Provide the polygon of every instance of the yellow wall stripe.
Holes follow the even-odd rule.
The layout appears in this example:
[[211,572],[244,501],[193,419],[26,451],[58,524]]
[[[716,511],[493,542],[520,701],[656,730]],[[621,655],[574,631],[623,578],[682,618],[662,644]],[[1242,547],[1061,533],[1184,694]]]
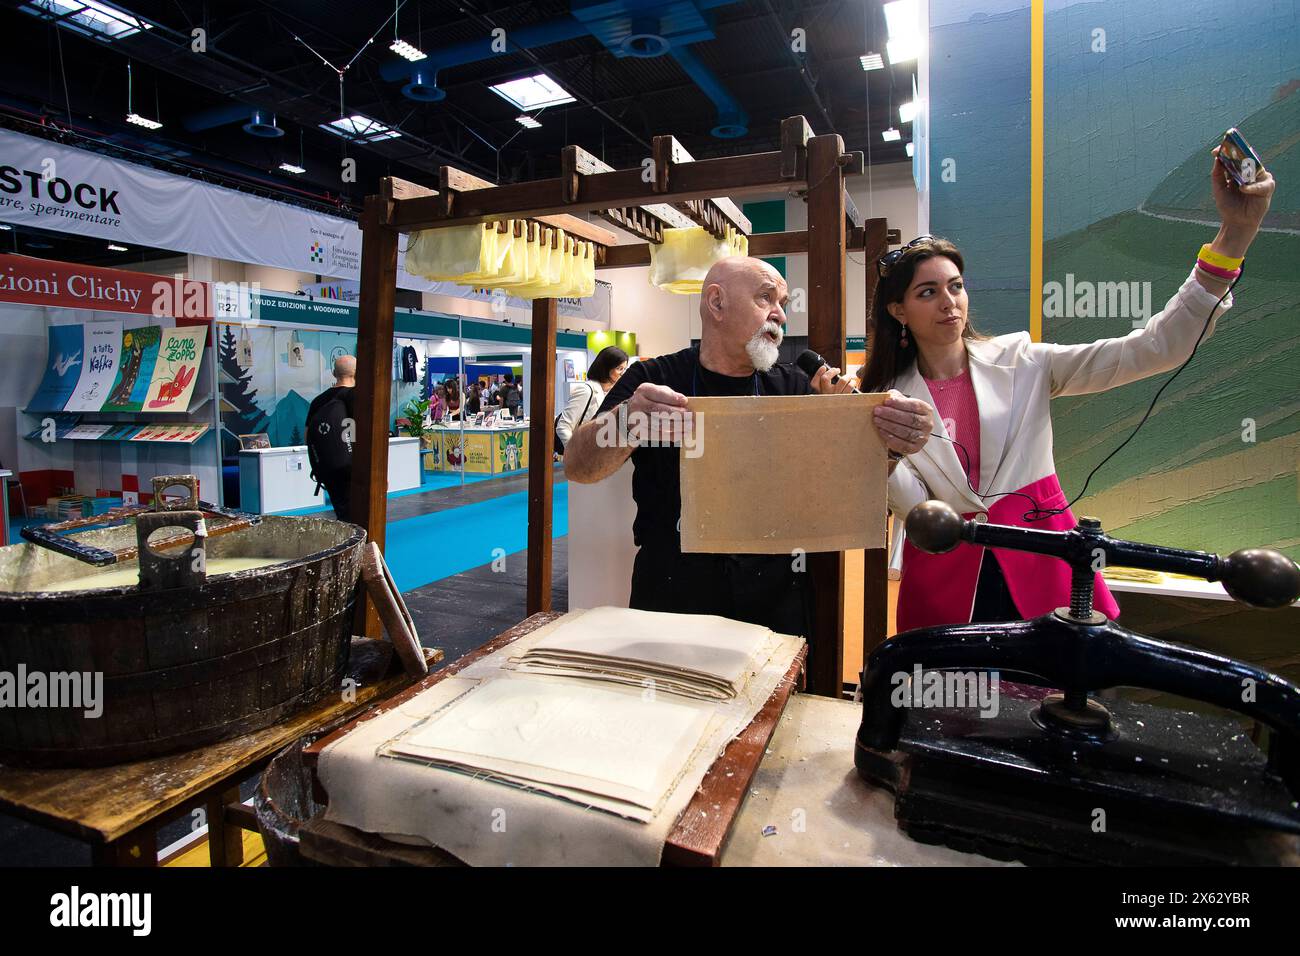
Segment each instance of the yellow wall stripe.
[[1030,304],[1029,329],[1032,341],[1042,341],[1043,237],[1044,127],[1044,32],[1045,0],[1031,0],[1031,163],[1030,282]]

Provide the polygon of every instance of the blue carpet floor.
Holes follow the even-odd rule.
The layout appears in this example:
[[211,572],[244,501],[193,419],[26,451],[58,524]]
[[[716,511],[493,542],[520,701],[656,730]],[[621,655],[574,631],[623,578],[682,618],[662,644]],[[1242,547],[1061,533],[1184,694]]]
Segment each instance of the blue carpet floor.
[[[419,487],[387,493],[388,499],[455,487],[461,486],[461,477],[459,473],[446,473],[428,472],[423,475],[423,482]],[[301,509],[275,512],[270,513],[282,516],[304,516],[332,510],[327,492],[322,489],[322,498],[325,504]],[[497,475],[479,474],[465,474],[464,479],[465,484],[500,478],[526,474],[526,468],[512,472],[505,472]]]
[[[456,508],[388,523],[386,527],[385,557],[399,590],[404,592],[491,562],[496,558],[525,550],[527,546],[527,492],[520,492]],[[553,538],[567,536],[567,483],[556,483],[553,495]]]

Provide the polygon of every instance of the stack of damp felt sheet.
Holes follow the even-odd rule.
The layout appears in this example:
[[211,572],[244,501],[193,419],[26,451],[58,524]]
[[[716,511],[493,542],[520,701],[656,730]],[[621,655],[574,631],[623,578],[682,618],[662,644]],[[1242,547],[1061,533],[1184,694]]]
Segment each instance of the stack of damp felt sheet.
[[600,606],[566,622],[526,652],[510,660],[519,672],[593,679],[631,685],[700,700],[727,700],[735,697],[750,675],[753,660],[771,633],[766,628],[709,615],[684,615]]
[[[395,840],[431,844],[472,865],[657,865],[670,832],[720,753],[749,725],[785,679],[804,642],[797,638],[720,619],[688,615],[650,614],[653,623],[634,621],[650,612],[600,609],[573,611],[364,722],[322,752],[317,774],[329,797],[324,819]],[[509,658],[527,658],[535,647],[570,631],[603,632],[616,622],[628,633],[676,634],[687,643],[707,621],[747,643],[758,632],[750,659],[726,670],[740,686],[735,697],[716,701],[663,693],[624,682],[520,672]],[[590,616],[587,628],[573,627]],[[681,654],[660,659],[691,659]]]
[[425,761],[433,765],[544,793],[645,823],[659,811],[691,755],[697,750],[712,715],[710,708],[618,688],[605,689],[593,683],[561,683],[503,676],[478,685],[422,723],[389,742],[380,753]]

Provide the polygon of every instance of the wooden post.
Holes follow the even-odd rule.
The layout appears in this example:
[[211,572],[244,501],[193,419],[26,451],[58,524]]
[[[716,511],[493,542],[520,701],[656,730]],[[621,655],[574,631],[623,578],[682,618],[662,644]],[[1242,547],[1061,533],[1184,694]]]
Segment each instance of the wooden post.
[[[864,552],[863,585],[863,667],[871,652],[887,638],[888,624],[888,549],[868,549]],[[887,252],[887,219],[870,219],[865,222],[865,274],[866,342],[870,343],[873,329],[872,308],[879,277],[876,264],[879,258]]]
[[545,298],[533,301],[530,382],[530,422],[528,468],[528,507],[526,615],[550,610],[552,606],[552,550],[554,422],[555,411],[557,299]]
[[[357,370],[354,411],[356,417],[349,520],[365,528],[369,537],[383,550],[385,542],[389,419],[392,378],[392,358],[398,243],[398,232],[388,225],[390,202],[384,196],[367,196],[361,221],[363,235],[357,349]],[[383,635],[377,610],[364,589],[359,590],[354,631],[377,639]]]
[[[845,230],[844,178],[840,160],[844,144],[836,133],[811,137],[808,141],[807,179],[808,259],[808,325],[809,347],[822,355],[831,366],[843,367],[846,337]],[[808,563],[815,594],[808,676],[808,692],[837,698],[841,696],[844,640],[844,552],[810,553]]]

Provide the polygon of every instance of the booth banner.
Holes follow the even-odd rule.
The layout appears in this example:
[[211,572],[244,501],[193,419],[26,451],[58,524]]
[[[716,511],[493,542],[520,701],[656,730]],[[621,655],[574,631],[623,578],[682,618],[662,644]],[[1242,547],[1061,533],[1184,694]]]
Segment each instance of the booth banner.
[[115,379],[122,342],[123,327],[120,321],[91,322],[83,326],[85,360],[82,365],[80,377],[69,399],[63,408],[67,411],[98,411],[102,406]]
[[[213,311],[209,284],[199,281],[40,259],[10,254],[0,254],[0,301],[49,307],[85,309],[157,317],[175,317],[196,320],[211,318]],[[0,220],[9,219],[8,207],[0,205]],[[0,168],[0,189],[4,182],[4,171]],[[0,130],[0,139],[7,134]]]
[[[0,221],[255,264],[265,265],[360,282],[361,231],[355,222],[157,170],[12,131],[0,130]],[[425,291],[432,283],[403,271],[405,235],[399,241],[398,286]]]
[[30,410],[37,412],[58,412],[64,409],[80,379],[83,363],[84,342],[83,327],[79,324],[53,325],[48,328],[48,343],[46,367],[43,378],[29,405]]

